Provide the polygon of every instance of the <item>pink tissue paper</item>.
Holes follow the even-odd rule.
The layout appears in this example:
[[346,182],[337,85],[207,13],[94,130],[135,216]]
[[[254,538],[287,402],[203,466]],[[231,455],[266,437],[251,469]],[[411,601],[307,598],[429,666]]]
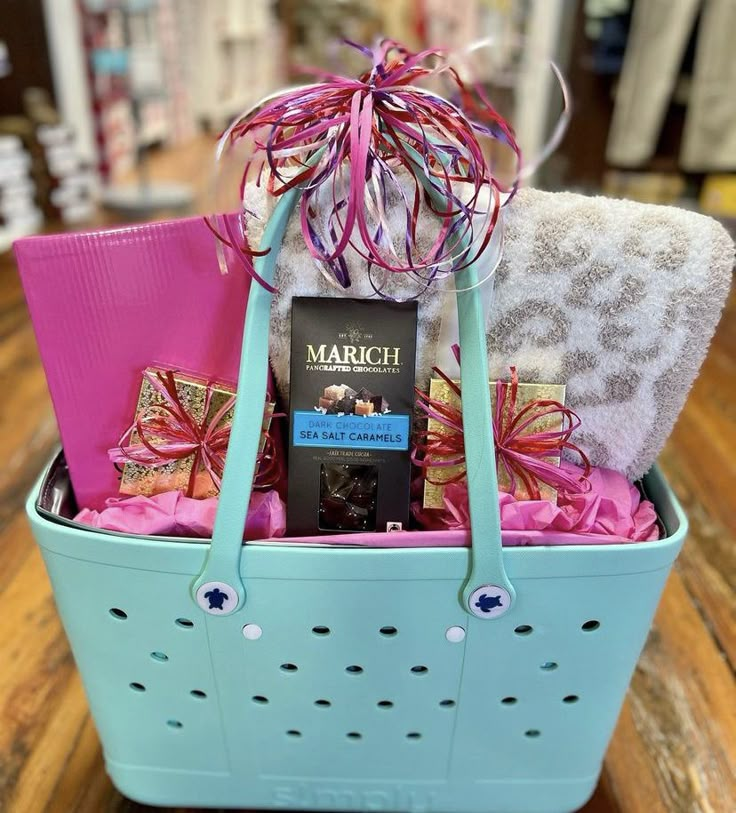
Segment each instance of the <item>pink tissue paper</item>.
[[[651,541],[659,538],[656,512],[652,503],[642,498],[638,489],[621,474],[607,468],[593,467],[587,477],[591,487],[588,492],[576,494],[559,493],[556,504],[546,500],[516,500],[511,494],[499,493],[502,531],[532,531],[553,534],[557,532],[600,536],[607,542]],[[464,530],[470,527],[467,488],[463,482],[444,487],[445,510],[424,510],[418,502],[414,502],[414,514],[420,524],[427,530]],[[576,476],[582,475],[583,469],[563,459],[562,468]]]
[[[632,543],[659,539],[659,531],[655,509],[623,475],[609,469],[593,468],[589,476],[591,488],[587,493],[568,496],[559,494],[557,505],[545,500],[521,501],[506,493],[499,493],[503,542],[504,546]],[[456,547],[470,544],[467,491],[462,484],[447,485],[445,492],[447,511],[421,509],[422,479],[415,484],[418,498],[414,505],[415,517],[424,530],[389,533],[351,534],[282,538],[285,526],[284,504],[275,491],[252,493],[245,536],[248,541],[274,540],[282,543],[340,545],[383,548],[402,547]],[[106,508],[101,512],[84,510],[76,517],[76,521],[95,527],[124,533],[197,537],[210,537],[217,506],[217,498],[198,500],[188,498],[176,491],[153,496],[108,500]],[[562,462],[570,472],[583,471],[570,463]]]
[[[77,514],[75,521],[95,528],[138,535],[194,537],[211,538],[219,498],[196,499],[187,497],[178,491],[170,491],[150,496],[136,496],[124,498],[109,498],[103,511],[84,509]],[[252,493],[245,526],[245,538],[249,540],[272,538],[282,536],[285,531],[285,505],[275,490]]]

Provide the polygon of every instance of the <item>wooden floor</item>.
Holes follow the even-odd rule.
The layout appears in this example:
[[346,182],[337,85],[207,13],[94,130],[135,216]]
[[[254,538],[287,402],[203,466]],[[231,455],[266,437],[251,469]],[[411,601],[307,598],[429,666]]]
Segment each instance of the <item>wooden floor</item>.
[[[668,584],[613,738],[599,787],[586,813],[729,813],[736,810],[736,697],[733,670],[736,659],[734,580],[736,576],[736,358],[736,298],[733,294],[701,375],[660,462],[691,519],[691,534]],[[0,471],[0,811],[7,813],[134,811],[153,810],[120,797],[105,774],[99,742],[63,631],[58,620],[46,575],[23,514],[23,499],[57,441],[56,428],[28,317],[11,258],[0,258],[0,447],[3,456]],[[200,160],[201,152],[184,151],[163,156],[158,163],[159,174],[183,176],[182,166],[204,184],[209,166]]]

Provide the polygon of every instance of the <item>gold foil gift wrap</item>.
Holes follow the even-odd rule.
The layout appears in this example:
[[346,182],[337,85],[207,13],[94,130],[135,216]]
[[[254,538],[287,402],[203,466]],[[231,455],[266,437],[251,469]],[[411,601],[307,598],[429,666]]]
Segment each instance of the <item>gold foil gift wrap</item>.
[[[425,479],[423,502],[423,508],[444,508],[443,495],[444,487],[441,483],[451,481],[464,471],[464,464],[447,466],[434,466],[426,472],[433,482]],[[556,401],[563,405],[566,388],[564,384],[544,384],[518,383],[516,411],[522,409],[531,402],[542,399]],[[460,409],[462,400],[442,378],[432,378],[429,393],[430,398]],[[516,490],[512,491],[510,480],[503,466],[498,466],[498,486],[500,491],[513,494],[517,500],[527,500],[532,499],[523,484],[517,480]],[[537,419],[527,432],[560,431],[564,420],[561,414],[557,413]],[[558,494],[555,489],[543,482],[538,482],[540,498],[556,503]],[[427,426],[428,432],[445,433],[451,431],[440,422],[430,417]],[[491,382],[490,387],[492,413],[496,406],[496,382]],[[558,456],[540,458],[559,466],[560,461]],[[512,383],[508,382],[504,385],[509,389]],[[442,459],[433,455],[432,460]]]
[[[214,420],[218,424],[211,428],[228,430],[233,418],[234,404],[217,419],[218,414],[235,394],[233,389],[201,380],[175,371],[169,371],[157,368],[147,368],[143,377],[135,412],[135,420],[144,415],[165,414],[165,398],[152,386],[149,376],[172,375],[178,399],[184,411],[200,426],[209,426]],[[219,488],[205,465],[201,455],[195,451],[185,457],[154,465],[146,465],[128,460],[124,463],[119,491],[125,495],[141,495],[148,496],[169,491],[180,491],[199,499],[215,496],[219,493]],[[263,452],[275,405],[266,401],[259,452]],[[140,433],[134,428],[127,442],[132,445],[141,443]],[[148,434],[146,439],[154,447],[164,439]],[[198,470],[193,473],[195,464]]]

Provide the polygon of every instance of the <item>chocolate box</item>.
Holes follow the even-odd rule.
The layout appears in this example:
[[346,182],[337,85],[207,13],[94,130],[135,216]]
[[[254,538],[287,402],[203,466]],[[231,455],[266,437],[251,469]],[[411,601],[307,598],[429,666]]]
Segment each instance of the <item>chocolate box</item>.
[[[430,470],[432,482],[424,480],[423,508],[440,509],[445,508],[443,483],[451,480],[465,469],[462,465],[438,466]],[[519,383],[517,397],[517,412],[530,403],[538,399],[552,400],[564,404],[567,387],[563,384],[541,383]],[[443,378],[432,378],[430,382],[429,394],[431,399],[451,405],[459,409],[462,401]],[[498,491],[512,493],[519,501],[532,499],[522,484],[517,482],[516,491],[512,490],[508,475],[503,467],[498,467]],[[560,431],[562,427],[562,417],[557,413],[536,420],[526,431]],[[542,499],[557,503],[557,494],[556,489],[540,481],[538,485]],[[440,422],[430,417],[427,428],[431,432],[443,434],[448,429]],[[489,381],[492,409],[496,406],[496,381]],[[559,466],[559,458],[552,456],[541,459]]]
[[371,300],[311,298],[294,298],[292,308],[289,470],[287,527],[290,535],[400,530],[408,526],[410,498],[410,448],[416,349],[417,303],[399,303]]
[[[219,490],[200,457],[193,453],[158,466],[147,466],[132,462],[124,462],[119,492],[124,495],[151,495],[174,490],[179,490],[191,497],[202,498],[218,496]],[[231,426],[234,406],[213,426],[219,412],[235,394],[235,388],[222,386],[175,371],[171,371],[181,405],[188,415],[199,425],[210,426],[214,429]],[[165,400],[157,393],[147,376],[166,373],[166,371],[148,367],[142,381],[134,418],[155,411]],[[275,407],[274,403],[266,401],[264,408],[264,418],[259,453],[263,452]],[[141,442],[137,431],[133,431],[130,441],[135,444]],[[205,415],[208,389],[212,395]],[[149,442],[156,446],[156,439],[149,437]],[[194,464],[197,463],[197,471],[192,474]]]

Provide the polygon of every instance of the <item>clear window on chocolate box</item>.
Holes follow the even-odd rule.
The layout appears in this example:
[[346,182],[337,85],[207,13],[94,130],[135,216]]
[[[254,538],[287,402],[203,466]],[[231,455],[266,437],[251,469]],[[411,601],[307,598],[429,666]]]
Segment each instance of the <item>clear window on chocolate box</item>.
[[348,531],[371,532],[376,530],[376,512],[378,488],[378,470],[376,466],[368,465],[334,464],[322,464],[320,472],[319,529],[329,531]]

